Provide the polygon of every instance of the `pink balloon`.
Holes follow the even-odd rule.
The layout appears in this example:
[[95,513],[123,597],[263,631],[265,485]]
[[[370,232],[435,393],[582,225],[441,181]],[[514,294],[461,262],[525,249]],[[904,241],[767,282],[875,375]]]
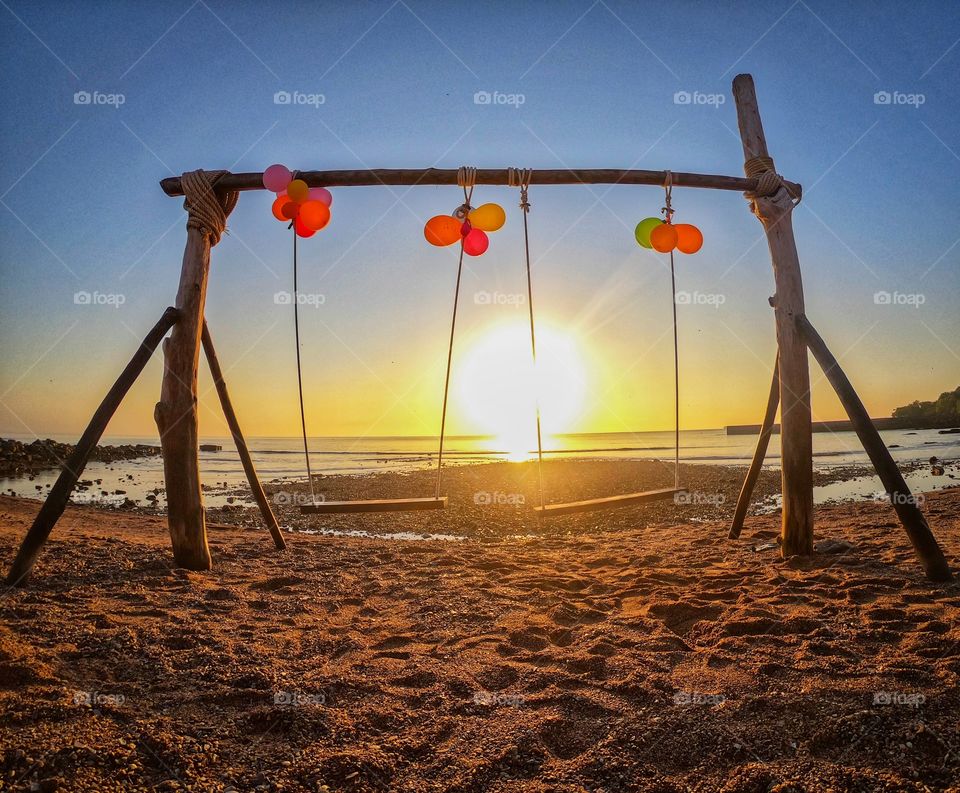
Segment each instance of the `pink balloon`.
[[267,168],[263,174],[263,184],[266,189],[276,193],[284,191],[289,183],[292,179],[292,174],[283,164],[274,164]]
[[472,228],[463,240],[463,244],[464,252],[471,256],[478,256],[484,253],[488,249],[489,240],[485,232],[476,228]]
[[326,188],[320,187],[309,188],[308,195],[308,200],[316,200],[322,202],[329,208],[332,204],[332,194]]

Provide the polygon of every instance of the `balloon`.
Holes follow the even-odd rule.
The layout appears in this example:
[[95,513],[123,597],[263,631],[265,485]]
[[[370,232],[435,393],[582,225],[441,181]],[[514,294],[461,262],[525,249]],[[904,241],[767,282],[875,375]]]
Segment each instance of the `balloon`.
[[308,200],[299,206],[298,220],[307,228],[315,231],[321,229],[326,226],[330,219],[330,211],[327,206],[318,200]]
[[648,217],[637,224],[635,231],[635,238],[639,245],[648,249],[653,247],[650,242],[650,236],[652,231],[664,222],[661,218],[655,217]]
[[679,251],[686,254],[692,254],[697,252],[701,247],[703,243],[703,238],[702,234],[698,228],[690,224],[676,224],[674,227],[677,233],[677,242],[676,246]]
[[300,179],[295,179],[286,186],[288,196],[294,201],[298,203],[302,203],[306,201],[308,197],[309,189],[306,183]]
[[294,220],[294,228],[297,236],[304,238],[312,237],[316,233],[316,229],[312,229],[305,225],[299,216]]
[[275,164],[270,166],[264,171],[262,180],[265,188],[275,193],[279,193],[285,189],[292,179],[292,174],[283,164]]
[[292,203],[286,194],[282,194],[277,196],[272,205],[272,212],[275,218],[281,221],[289,220],[290,218],[283,214],[283,208],[285,204]]
[[289,196],[283,196],[284,202],[281,208],[281,213],[285,220],[293,220],[299,214],[300,206],[295,201],[290,200]]
[[315,201],[319,201],[329,208],[332,206],[332,194],[326,188],[320,187],[314,187],[308,189],[308,200]]
[[661,225],[653,229],[650,235],[650,241],[653,248],[660,252],[670,252],[677,245],[677,232],[674,226],[668,223],[662,223]]
[[473,228],[463,239],[463,248],[464,252],[471,256],[478,256],[484,253],[488,249],[489,240],[485,232],[478,228]]
[[449,245],[461,239],[460,229],[462,225],[457,219],[447,215],[439,215],[432,218],[424,225],[424,236],[430,244],[441,247]]
[[474,209],[469,213],[468,218],[473,226],[486,232],[493,232],[498,230],[504,225],[506,218],[505,213],[502,207],[494,203],[487,203]]
[[460,227],[460,235],[465,238],[470,232],[473,228],[470,222],[465,220]]

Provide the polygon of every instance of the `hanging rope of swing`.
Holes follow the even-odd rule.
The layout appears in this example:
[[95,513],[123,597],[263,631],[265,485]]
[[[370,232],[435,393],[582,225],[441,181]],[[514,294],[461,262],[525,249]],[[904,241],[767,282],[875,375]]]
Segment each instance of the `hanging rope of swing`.
[[[679,367],[678,331],[674,253],[670,250],[671,297],[674,350],[674,481],[673,487],[591,499],[575,502],[568,502],[546,505],[544,499],[542,465],[541,415],[538,395],[536,402],[539,490],[540,505],[535,511],[540,517],[550,517],[670,498],[681,491],[679,461]],[[520,171],[511,168],[508,172],[508,178],[511,186],[519,186],[521,190],[521,207],[524,212],[524,232],[531,342],[534,365],[536,369],[536,348],[531,280],[531,267],[527,221],[527,214],[530,207],[527,192],[531,171]],[[664,184],[665,194],[665,205],[661,210],[666,222],[670,222],[674,211],[671,204],[672,196],[672,173],[667,170]]]
[[[403,511],[411,510],[440,509],[446,507],[446,498],[441,496],[444,444],[453,348],[464,258],[463,239],[461,242],[447,355],[437,459],[435,493],[433,498],[405,498],[340,501],[317,501],[312,471],[305,414],[299,321],[299,308],[297,235],[294,229],[293,246],[293,287],[294,327],[299,407],[304,456],[311,500],[310,505],[301,506],[301,512],[321,513]],[[457,212],[458,217],[466,218],[471,208],[470,204],[476,179],[476,168],[460,167],[458,174],[458,184],[463,188],[464,202]]]
[[[448,402],[453,349],[460,289],[462,277],[464,258],[464,243],[461,237],[457,274],[449,338],[441,415],[441,421],[437,461],[437,467],[435,491],[435,498],[439,499],[442,485],[442,468],[445,434],[445,426]],[[464,203],[457,211],[456,216],[465,221],[471,209],[471,202],[476,180],[476,168],[464,166],[458,169],[458,185],[463,189],[464,197]]]

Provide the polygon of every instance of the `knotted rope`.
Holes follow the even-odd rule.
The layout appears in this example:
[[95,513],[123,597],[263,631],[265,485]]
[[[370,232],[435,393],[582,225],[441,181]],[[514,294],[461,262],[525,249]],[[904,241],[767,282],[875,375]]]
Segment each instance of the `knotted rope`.
[[800,202],[800,196],[796,195],[777,172],[772,158],[768,156],[757,156],[747,160],[744,165],[745,175],[749,178],[756,178],[758,182],[756,190],[744,192],[745,198],[751,202],[760,197],[773,196],[782,186],[794,200],[794,206]]
[[666,169],[665,174],[665,178],[663,186],[665,190],[665,206],[661,208],[661,213],[664,214],[666,222],[668,223],[672,222],[672,215],[674,211],[671,204],[672,196],[672,171]]
[[512,188],[515,187],[520,189],[520,201],[519,206],[525,213],[529,212],[530,206],[528,199],[528,190],[532,175],[532,169],[523,169],[508,167],[508,186]]
[[472,196],[476,180],[477,168],[468,166],[462,166],[458,169],[457,180],[458,185],[463,188],[464,196],[464,203],[462,207],[464,214],[463,218],[464,220],[471,207],[470,203]]
[[184,208],[189,214],[187,229],[193,228],[209,235],[211,246],[218,244],[225,230],[227,218],[238,202],[238,192],[232,191],[218,194],[215,189],[216,183],[228,171],[197,171],[182,173],[181,184],[184,195]]

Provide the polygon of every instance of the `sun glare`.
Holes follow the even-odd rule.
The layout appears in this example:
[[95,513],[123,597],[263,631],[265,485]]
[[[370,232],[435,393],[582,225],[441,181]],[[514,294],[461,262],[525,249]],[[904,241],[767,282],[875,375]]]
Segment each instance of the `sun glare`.
[[535,375],[531,355],[529,325],[520,322],[495,327],[476,339],[464,353],[457,379],[458,402],[478,432],[495,436],[494,448],[505,453],[510,461],[525,461],[535,456],[537,445],[535,415],[537,399],[541,409],[544,446],[548,448],[547,435],[571,431],[584,406],[586,375],[582,354],[573,335],[541,323],[537,327],[537,366]]

